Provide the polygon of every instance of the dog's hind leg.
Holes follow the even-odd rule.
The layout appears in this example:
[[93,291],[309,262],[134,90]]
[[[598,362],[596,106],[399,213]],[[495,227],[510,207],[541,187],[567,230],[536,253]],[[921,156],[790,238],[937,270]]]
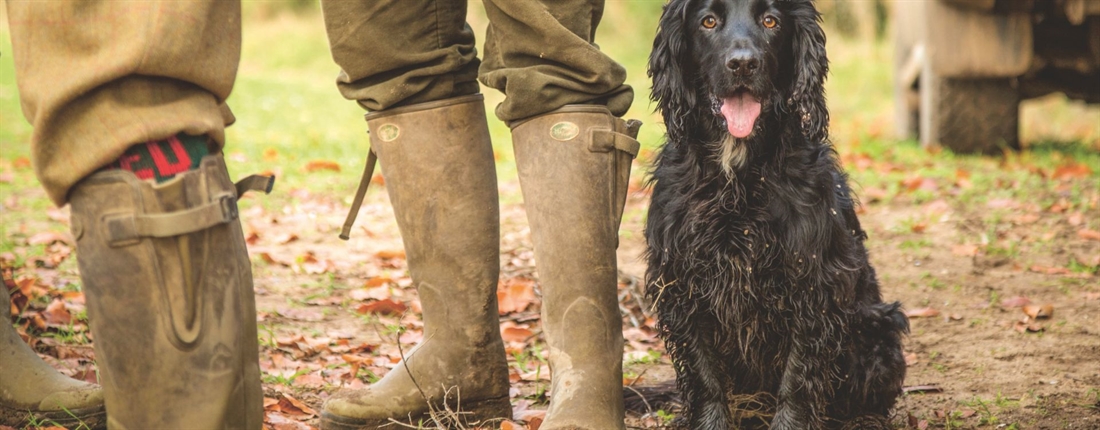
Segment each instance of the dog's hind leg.
[[861,312],[861,322],[853,343],[855,347],[848,355],[848,377],[839,391],[846,402],[836,405],[841,414],[840,418],[868,415],[886,416],[895,403],[902,390],[906,368],[901,346],[901,336],[908,331],[908,321],[900,309],[900,303],[879,303],[867,306]]

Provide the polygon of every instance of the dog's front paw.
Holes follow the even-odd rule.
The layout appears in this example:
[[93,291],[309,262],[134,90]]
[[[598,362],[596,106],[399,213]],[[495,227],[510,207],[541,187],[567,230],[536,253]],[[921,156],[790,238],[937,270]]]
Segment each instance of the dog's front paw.
[[790,407],[780,406],[772,420],[768,430],[816,430],[824,428],[819,423],[815,424],[811,418],[798,413],[795,409]]
[[692,417],[691,426],[692,430],[727,430],[732,428],[729,415],[728,407],[725,402],[713,401],[704,404],[700,407],[696,408]]
[[840,430],[890,430],[893,428],[890,422],[886,417],[874,415],[865,415],[846,422]]

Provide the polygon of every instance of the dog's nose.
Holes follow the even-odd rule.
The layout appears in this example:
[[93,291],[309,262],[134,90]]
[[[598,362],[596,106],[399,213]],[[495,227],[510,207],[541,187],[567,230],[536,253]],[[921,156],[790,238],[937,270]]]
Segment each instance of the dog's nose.
[[737,50],[730,57],[726,64],[728,69],[735,75],[740,76],[749,76],[753,74],[759,66],[759,61],[747,50]]

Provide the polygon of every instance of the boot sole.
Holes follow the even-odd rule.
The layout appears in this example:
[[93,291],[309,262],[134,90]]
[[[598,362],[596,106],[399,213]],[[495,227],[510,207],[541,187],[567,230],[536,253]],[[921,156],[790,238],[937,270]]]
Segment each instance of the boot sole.
[[[439,417],[440,422],[445,424],[460,420],[463,425],[487,424],[492,421],[499,421],[512,418],[512,409],[508,397],[502,397],[469,402],[464,403],[458,413]],[[394,422],[412,425],[433,423],[431,415],[426,412],[416,416],[405,417],[365,418],[356,418],[337,415],[326,411],[321,414],[321,430],[366,430],[395,428]]]
[[103,406],[89,408],[71,409],[66,411],[34,412],[23,410],[18,410],[0,406],[0,425],[9,425],[6,423],[15,423],[14,428],[21,428],[30,426],[32,422],[48,426],[59,426],[69,429],[94,430],[106,430],[107,426],[106,412]]

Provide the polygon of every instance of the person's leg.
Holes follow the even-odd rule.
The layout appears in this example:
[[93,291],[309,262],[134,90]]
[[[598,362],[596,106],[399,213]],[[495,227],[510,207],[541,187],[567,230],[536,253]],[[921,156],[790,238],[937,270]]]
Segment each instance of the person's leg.
[[377,111],[478,93],[477,72],[480,62],[477,58],[473,31],[465,22],[466,0],[401,0],[345,1],[322,1],[322,8],[332,56],[341,69],[337,81],[338,89],[346,99],[356,101],[366,110]]
[[232,87],[240,51],[240,6],[232,1],[118,3],[107,1],[64,2],[8,1],[17,82],[25,114],[34,127],[32,142],[36,174],[55,204],[71,203],[73,232],[110,428],[260,428],[263,420],[251,272],[236,212],[237,189],[229,180],[219,149],[224,141],[224,128],[233,118],[223,104]]
[[569,104],[593,104],[606,106],[614,116],[623,116],[633,101],[633,88],[624,84],[626,75],[624,68],[601,51],[594,42],[595,31],[603,12],[603,0],[550,0],[530,1],[484,0],[490,22],[486,36],[484,60],[479,72],[481,83],[505,93],[506,99],[496,109],[496,116],[503,121],[510,122],[549,112]]
[[483,100],[478,91],[473,33],[465,23],[466,2],[442,0],[395,0],[366,2],[331,1],[322,4],[334,59],[342,70],[338,84],[343,95],[371,111],[366,118],[370,133],[370,149],[377,156],[406,250],[410,273],[423,307],[424,340],[406,354],[405,361],[367,389],[338,391],[323,405],[322,429],[391,428],[393,419],[408,424],[434,423],[430,408],[460,410],[458,415],[437,417],[444,426],[493,425],[493,420],[511,418],[507,363],[499,330],[496,294],[499,270],[499,215],[495,169]]
[[625,199],[631,162],[638,149],[636,134],[640,123],[617,118],[628,110],[634,93],[624,84],[625,70],[599,50],[592,40],[602,14],[603,0],[566,0],[518,2],[507,0],[485,0],[490,26],[481,81],[504,92],[507,98],[495,112],[511,126],[518,173],[529,219],[543,297],[542,322],[548,345],[552,378],[550,407],[541,429],[623,429],[624,421],[622,390],[622,322],[618,307],[616,255],[618,228]]

